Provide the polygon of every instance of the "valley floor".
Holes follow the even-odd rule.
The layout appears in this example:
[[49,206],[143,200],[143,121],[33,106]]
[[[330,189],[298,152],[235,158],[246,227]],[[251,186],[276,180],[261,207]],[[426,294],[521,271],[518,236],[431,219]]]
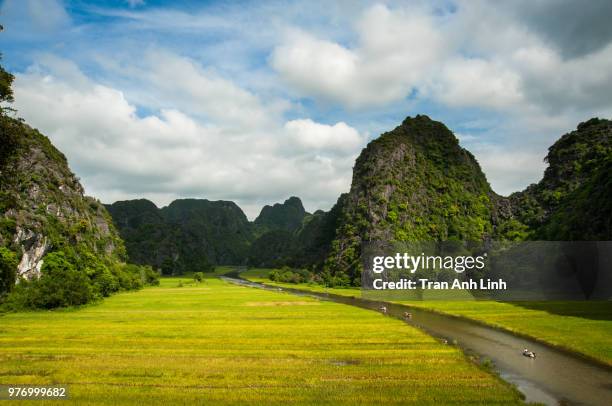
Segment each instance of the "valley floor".
[[[533,338],[567,350],[575,352],[612,367],[612,302],[598,301],[541,302],[522,302],[512,303],[508,302],[455,300],[426,300],[424,301],[403,301],[397,302],[413,306],[475,320],[489,325]],[[266,278],[268,271],[253,269],[241,275],[248,279],[287,287],[317,291],[325,291],[336,294],[359,297],[361,293],[359,288],[338,289],[329,289],[316,285],[275,283]]]
[[209,279],[197,284],[188,279],[162,278],[161,286],[114,296],[97,305],[61,311],[17,313],[0,316],[0,384],[66,384],[72,400],[55,403],[102,404],[328,404],[521,404],[518,392],[497,378],[467,360],[457,348],[445,345],[398,320],[355,307],[229,284],[217,279]]

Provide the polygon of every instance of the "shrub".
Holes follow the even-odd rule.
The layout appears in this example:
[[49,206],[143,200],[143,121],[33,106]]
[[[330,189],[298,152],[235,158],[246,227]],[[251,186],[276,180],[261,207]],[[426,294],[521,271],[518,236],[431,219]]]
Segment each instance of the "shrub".
[[11,237],[15,234],[16,230],[16,223],[14,219],[10,218],[9,218],[4,217],[0,218],[0,235],[3,235]]
[[100,272],[96,274],[93,282],[101,296],[106,297],[113,293],[118,291],[120,287],[119,283],[115,277],[107,267],[103,267]]
[[15,284],[16,274],[16,270],[18,265],[17,258],[16,254],[4,247],[0,247],[0,297],[7,293],[12,289]]
[[90,280],[85,273],[78,271],[71,263],[67,261],[63,252],[55,252],[46,255],[42,269],[40,278],[27,283],[25,295],[24,307],[31,308],[52,308],[86,304],[95,298],[94,291]]
[[141,274],[141,267],[137,265],[131,264],[119,264],[114,267],[114,273],[117,279],[122,290],[126,290],[139,289],[144,285],[143,278]]
[[118,291],[138,289],[146,285],[159,285],[159,274],[150,267],[120,263],[106,264],[95,255],[85,250],[78,251],[69,247],[64,247],[65,251],[56,251],[45,255],[40,278],[31,281],[21,280],[15,286],[15,273],[17,266],[17,259],[15,254],[5,248],[0,248],[0,286],[5,292],[12,288],[11,293],[2,298],[2,309],[12,311],[27,309],[64,307],[85,304],[99,298],[108,296]]
[[283,266],[280,270],[276,270],[271,272],[268,276],[270,280],[278,282],[287,283],[292,283],[296,284],[300,283],[311,282],[313,279],[313,275],[309,270],[299,269],[293,270],[287,266]]
[[148,285],[157,286],[160,284],[159,277],[159,273],[154,270],[150,265],[146,265],[144,266],[140,266],[142,274],[144,278],[144,284]]

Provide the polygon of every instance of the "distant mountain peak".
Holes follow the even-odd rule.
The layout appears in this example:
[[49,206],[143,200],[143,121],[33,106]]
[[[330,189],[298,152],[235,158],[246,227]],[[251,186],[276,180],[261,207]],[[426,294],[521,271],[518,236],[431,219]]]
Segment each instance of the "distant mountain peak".
[[291,196],[282,204],[286,205],[290,205],[295,206],[299,208],[303,209],[303,205],[301,200],[300,198],[295,196]]
[[275,230],[296,231],[301,225],[304,218],[308,213],[304,209],[301,199],[297,197],[293,196],[281,203],[275,203],[273,206],[267,205],[263,207],[259,215],[253,223],[262,231]]

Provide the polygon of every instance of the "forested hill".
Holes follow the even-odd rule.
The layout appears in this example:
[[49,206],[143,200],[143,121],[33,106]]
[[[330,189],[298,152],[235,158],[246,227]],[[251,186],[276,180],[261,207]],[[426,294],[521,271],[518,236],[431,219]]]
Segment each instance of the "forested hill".
[[271,230],[284,230],[290,232],[297,230],[301,226],[304,219],[308,214],[305,210],[301,201],[298,197],[291,197],[283,203],[277,203],[271,206],[267,205],[263,207],[258,217],[253,221],[257,232],[261,234]]
[[98,200],[86,196],[78,178],[71,171],[65,156],[53,146],[49,139],[17,117],[16,111],[6,105],[13,101],[12,83],[15,77],[0,66],[0,311],[58,307],[84,304],[121,290],[135,289],[147,284],[156,283],[158,276],[150,267],[140,267],[125,263],[126,256],[124,246],[107,211]]
[[447,240],[451,239],[479,241],[493,236],[496,231],[498,217],[494,202],[496,196],[491,189],[478,163],[470,152],[460,146],[457,139],[445,125],[426,116],[416,116],[405,120],[400,126],[370,142],[357,159],[353,173],[352,185],[341,210],[339,227],[326,263],[327,270],[333,275],[343,275],[355,284],[359,278],[361,242],[402,240],[409,241]]
[[2,136],[2,156],[0,164],[0,245],[13,251],[20,258],[16,275],[28,279],[39,276],[46,254],[60,250],[74,258],[90,254],[105,261],[111,262],[120,260],[125,254],[123,245],[108,214],[103,205],[93,198],[84,196],[83,189],[75,175],[70,171],[65,156],[52,145],[49,139],[17,119],[2,115],[0,119],[0,129]]
[[520,192],[511,195],[510,200],[516,218],[526,225],[530,231],[530,238],[546,240],[612,240],[612,121],[594,118],[578,125],[576,130],[564,135],[551,146],[545,159],[548,166],[541,181]]
[[282,203],[265,206],[254,222],[249,222],[238,206],[230,202],[210,202],[206,200],[179,200],[160,210],[153,203],[141,200],[118,202],[108,207],[125,241],[130,259],[160,268],[166,273],[177,273],[195,269],[205,269],[214,264],[244,264],[269,267],[285,265],[312,269],[336,283],[357,283],[359,276],[359,259],[362,242],[376,240],[422,241],[465,240],[607,240],[612,239],[610,219],[612,197],[611,150],[612,124],[607,120],[593,119],[579,125],[577,130],[563,136],[550,149],[546,159],[549,165],[541,181],[507,197],[497,195],[492,189],[474,156],[460,145],[453,133],[442,123],[421,115],[407,118],[400,126],[369,143],[356,160],[350,191],[339,198],[337,204],[328,212],[306,213],[299,198],[293,196]]
[[119,201],[107,207],[125,242],[129,258],[136,263],[152,265],[166,274],[178,274],[193,270],[206,270],[217,264],[240,264],[245,262],[250,244],[254,239],[253,228],[243,212],[235,203],[227,201],[213,201],[197,199],[183,199],[174,201],[168,206],[160,209],[147,199]]
[[211,269],[214,265],[230,264],[234,265],[277,266],[288,264],[294,266],[310,266],[316,263],[321,263],[327,254],[336,225],[333,213],[318,211],[313,214],[306,213],[299,197],[291,197],[284,202],[264,206],[259,215],[253,222],[249,222],[242,210],[233,202],[198,199],[183,199],[174,201],[168,207],[158,208],[153,202],[143,199],[116,202],[106,206],[123,238],[130,260],[136,263],[151,265],[165,274],[179,274],[190,271]]
[[117,291],[138,288],[147,283],[156,283],[157,275],[149,268],[142,268],[124,263],[126,258],[124,246],[107,211],[98,200],[84,195],[82,186],[69,168],[65,156],[52,145],[48,138],[17,119],[0,113],[0,311],[58,307],[84,304]]
[[336,209],[339,213],[338,227],[323,269],[323,274],[357,284],[359,277],[361,242],[376,240],[422,241],[431,240],[558,240],[612,240],[612,121],[595,118],[578,125],[576,130],[563,136],[550,147],[546,160],[548,166],[541,181],[507,197],[499,196],[492,191],[476,160],[469,152],[459,146],[457,139],[444,125],[425,116],[405,119],[401,126],[371,142],[356,160],[350,193]]

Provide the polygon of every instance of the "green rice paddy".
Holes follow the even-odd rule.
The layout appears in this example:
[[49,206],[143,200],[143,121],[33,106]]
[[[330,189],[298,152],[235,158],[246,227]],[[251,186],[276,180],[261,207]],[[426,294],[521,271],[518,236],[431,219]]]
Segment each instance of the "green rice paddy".
[[198,285],[188,279],[163,278],[161,286],[114,296],[97,305],[61,311],[6,314],[0,317],[0,384],[68,385],[71,400],[54,402],[64,404],[284,404],[515,404],[521,402],[518,392],[485,370],[467,360],[457,348],[443,344],[398,320],[368,310],[286,294],[232,285],[217,279],[207,279]]
[[[582,355],[612,367],[612,302],[608,301],[525,302],[508,302],[461,300],[424,300],[422,301],[399,301],[409,305],[478,321],[489,325],[533,338]],[[266,277],[269,271],[265,269],[253,269],[242,274],[246,279],[274,284],[281,286],[316,291],[325,291],[335,294],[360,297],[361,293],[359,288],[331,289],[318,285],[298,284],[281,284],[269,281]]]

